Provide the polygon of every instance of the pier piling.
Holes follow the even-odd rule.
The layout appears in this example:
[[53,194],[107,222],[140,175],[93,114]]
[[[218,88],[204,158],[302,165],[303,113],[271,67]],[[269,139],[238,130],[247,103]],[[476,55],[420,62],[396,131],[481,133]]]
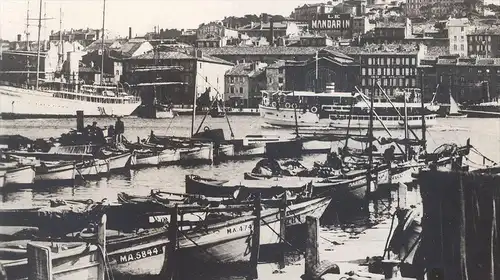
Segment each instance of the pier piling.
[[280,209],[280,242],[279,240],[280,246],[280,247],[279,269],[283,269],[285,266],[285,257],[286,245],[285,241],[286,227],[286,221],[287,197],[286,190],[283,194],[282,201]]
[[249,277],[246,279],[258,279],[258,274],[257,267],[259,258],[260,244],[260,232],[261,210],[261,194],[259,193],[254,200],[254,215],[256,216],[254,224],[254,230],[252,240],[250,264],[252,268]]
[[319,254],[318,249],[319,245],[318,243],[319,223],[319,219],[311,216],[306,216],[307,233],[305,253],[305,273],[303,279],[313,279],[313,276],[319,263]]

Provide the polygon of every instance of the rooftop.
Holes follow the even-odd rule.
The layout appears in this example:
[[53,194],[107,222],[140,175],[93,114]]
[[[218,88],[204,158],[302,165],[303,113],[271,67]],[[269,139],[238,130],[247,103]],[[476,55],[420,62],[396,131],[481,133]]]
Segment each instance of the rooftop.
[[437,65],[447,65],[468,66],[500,66],[500,58],[460,58],[456,59],[446,58],[438,58],[437,61]]
[[233,65],[233,63],[227,61],[207,54],[203,52],[201,57],[196,57],[183,51],[159,51],[156,58],[154,51],[150,51],[150,52],[137,56],[128,59],[135,60],[154,60],[155,58],[162,60],[166,60],[170,59],[175,60],[195,60],[208,62],[229,65]]
[[312,55],[325,47],[295,47],[275,46],[277,47],[268,46],[242,47],[225,46],[227,47],[215,48],[205,48],[203,49],[205,53],[215,56],[216,55]]
[[[253,23],[253,26],[250,24],[244,26],[238,29],[238,31],[242,31],[242,32],[250,30],[258,30],[265,29],[263,30],[270,29],[270,23],[259,22],[257,23]],[[287,23],[285,22],[274,22],[273,25],[273,29],[286,29],[287,27]]]
[[494,26],[496,27],[491,26],[493,27],[476,27],[475,29],[471,30],[469,34],[467,35],[500,35],[500,27]]
[[236,76],[243,76],[254,77],[264,72],[264,70],[260,68],[258,68],[256,64],[250,63],[242,63],[237,65],[236,65],[225,73],[225,75]]

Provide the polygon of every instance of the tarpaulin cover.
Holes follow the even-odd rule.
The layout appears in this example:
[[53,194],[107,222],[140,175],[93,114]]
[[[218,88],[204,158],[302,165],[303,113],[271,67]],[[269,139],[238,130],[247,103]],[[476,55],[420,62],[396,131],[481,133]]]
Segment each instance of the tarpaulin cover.
[[500,222],[498,218],[500,214],[500,176],[474,173],[431,171],[422,172],[419,178],[421,189],[424,215],[422,221],[423,230],[421,243],[422,267],[429,273],[436,275],[427,279],[443,279],[464,280],[487,279],[491,280],[500,279],[500,255],[499,228]]

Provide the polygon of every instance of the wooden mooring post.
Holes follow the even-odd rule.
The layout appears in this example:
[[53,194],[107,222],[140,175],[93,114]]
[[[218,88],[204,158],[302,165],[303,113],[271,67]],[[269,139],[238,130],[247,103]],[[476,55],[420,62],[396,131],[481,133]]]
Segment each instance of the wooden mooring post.
[[305,273],[303,279],[313,279],[313,276],[319,263],[319,254],[318,249],[319,245],[318,243],[319,223],[319,219],[309,216],[306,217],[307,233],[305,253]]
[[168,256],[165,261],[164,267],[166,267],[164,274],[166,279],[171,280],[175,279],[177,274],[177,248],[178,226],[178,222],[177,217],[179,213],[178,207],[176,204],[171,213],[170,221],[168,231],[168,237],[169,241],[166,254]]
[[319,250],[319,245],[318,241],[319,235],[319,218],[308,216],[306,217],[307,233],[305,255],[305,273],[300,277],[304,280],[317,280],[322,279],[322,276],[326,274],[340,274],[340,270],[338,266],[332,262],[327,260],[320,261]]
[[254,279],[258,279],[258,273],[257,269],[259,257],[260,249],[260,237],[261,215],[261,194],[259,193],[254,200],[254,211],[253,215],[255,216],[254,225],[253,224],[254,230],[252,240],[250,264],[251,266],[251,273],[247,279],[253,280]]
[[283,269],[285,266],[286,248],[287,248],[285,240],[286,229],[287,203],[287,195],[286,191],[284,191],[281,204],[280,207],[280,237],[279,241],[280,247],[279,268],[279,269]]

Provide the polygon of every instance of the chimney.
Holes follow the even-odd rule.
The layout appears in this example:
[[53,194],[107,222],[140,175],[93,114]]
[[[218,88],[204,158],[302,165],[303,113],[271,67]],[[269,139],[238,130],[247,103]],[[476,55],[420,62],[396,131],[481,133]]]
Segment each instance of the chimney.
[[96,40],[99,40],[100,38],[100,30],[96,30]]
[[128,35],[129,40],[132,39],[132,29],[133,28],[129,27],[129,37]]
[[21,34],[17,34],[17,41],[20,42],[22,37],[22,35]]
[[270,22],[270,35],[269,42],[270,46],[274,46],[274,30],[273,21],[271,17]]

